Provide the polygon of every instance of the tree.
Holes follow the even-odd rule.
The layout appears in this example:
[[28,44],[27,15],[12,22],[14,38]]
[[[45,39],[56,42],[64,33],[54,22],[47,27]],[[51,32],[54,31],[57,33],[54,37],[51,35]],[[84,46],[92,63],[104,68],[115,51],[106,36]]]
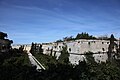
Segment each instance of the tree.
[[57,43],[58,42],[62,42],[64,41],[60,39],[55,42]]
[[95,53],[90,52],[86,52],[85,55],[86,60],[88,64],[92,64],[96,63],[94,58],[93,55]]
[[25,52],[24,51],[24,46],[25,45],[19,47],[20,54],[21,53]]
[[64,36],[63,41],[69,41],[74,40],[73,36],[69,36],[71,37],[65,37]]
[[119,44],[118,47],[119,45],[118,52],[120,55],[120,38],[119,40]]
[[62,50],[61,53],[61,55],[60,55],[58,60],[59,62],[65,64],[63,63],[68,64],[69,62],[69,54],[67,50],[67,45],[65,45]]
[[115,44],[114,41],[117,39],[115,39],[113,34],[111,34],[109,47],[108,48],[108,61],[111,61],[113,56],[112,56]]
[[30,48],[30,53],[35,54],[35,48],[33,47],[35,47],[33,42],[32,41],[31,50]]
[[0,32],[0,41],[1,39],[0,44],[0,53],[3,52],[1,53],[9,52],[10,48],[11,50],[11,44],[14,42],[12,40],[6,39],[5,38],[7,37],[7,33]]
[[97,39],[91,35],[87,34],[89,33],[84,32],[83,34],[83,31],[80,35],[79,32],[76,37],[76,39]]
[[4,38],[8,36],[7,33],[0,32],[0,39],[6,39]]
[[42,44],[40,44],[39,49],[39,53],[42,54],[43,54]]

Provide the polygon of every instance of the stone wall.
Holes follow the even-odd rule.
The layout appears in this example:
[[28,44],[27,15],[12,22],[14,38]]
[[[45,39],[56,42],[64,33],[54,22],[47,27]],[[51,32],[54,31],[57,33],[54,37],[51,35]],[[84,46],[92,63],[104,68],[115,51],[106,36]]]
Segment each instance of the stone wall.
[[[69,59],[71,63],[76,64],[78,64],[79,60],[81,61],[85,58],[84,56],[85,52],[89,52],[89,51],[94,53],[98,53],[99,51],[99,54],[95,54],[93,55],[95,59],[95,61],[99,62],[104,61],[104,63],[107,59],[107,54],[106,52],[108,51],[108,47],[110,43],[110,41],[108,40],[93,40],[79,39],[81,40],[70,41],[55,43],[56,42],[50,43],[42,43],[43,53],[44,54],[50,55],[51,51],[52,48],[52,56],[56,56],[57,58],[58,59],[60,55],[60,51],[61,51],[63,46],[66,45],[67,45],[67,49],[70,54],[70,55]],[[28,44],[24,45],[24,50],[28,50],[26,51],[29,52],[31,47],[31,44]],[[16,48],[20,47],[20,45],[14,45],[11,47]],[[117,40],[116,43],[118,43]]]

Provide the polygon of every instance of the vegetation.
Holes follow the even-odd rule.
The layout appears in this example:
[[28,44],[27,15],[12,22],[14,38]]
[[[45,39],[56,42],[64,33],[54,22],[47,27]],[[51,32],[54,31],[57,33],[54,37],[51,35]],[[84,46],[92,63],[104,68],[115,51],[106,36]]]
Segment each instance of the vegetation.
[[99,63],[95,63],[94,59],[90,55],[88,52],[86,56],[88,61],[89,62],[83,61],[79,62],[79,65],[73,66],[75,65],[67,64],[62,64],[56,61],[53,57],[44,55],[42,54],[36,54],[41,61],[42,62],[47,65],[48,68],[45,71],[39,72],[36,71],[35,67],[30,66],[29,61],[28,63],[28,58],[26,54],[19,53],[18,54],[19,50],[12,50],[12,54],[14,51],[14,54],[7,55],[7,56],[1,64],[0,67],[0,79],[3,80],[36,80],[69,80],[120,80],[120,61],[118,60],[114,60],[114,62]]
[[82,39],[100,39],[102,38],[97,38],[93,36],[88,34],[89,33],[83,32],[82,33],[78,33],[76,37],[75,38],[72,36],[68,37],[68,36],[63,38],[63,40],[60,40],[62,39],[55,41],[58,42],[69,41],[73,40]]
[[62,52],[61,50],[61,55],[59,57],[58,61],[63,64],[68,64],[69,62],[69,54],[67,50],[67,46],[66,44],[63,48]]
[[[76,37],[70,36],[65,37],[62,39],[55,41],[57,42],[70,41],[80,39],[90,39],[103,40],[110,40],[110,38],[106,35],[100,37],[96,37],[92,35],[90,35],[90,34],[86,32],[81,32],[83,33],[78,33]],[[117,40],[115,37],[114,40]]]
[[111,61],[112,61],[113,56],[115,55],[114,48],[115,47],[117,47],[117,44],[113,41],[117,40],[115,39],[113,33],[110,38],[110,44],[108,48],[108,60]]
[[35,54],[43,54],[42,44],[41,46],[41,44],[37,44],[32,42],[32,44],[30,52],[31,53],[34,55]]
[[84,34],[83,32],[80,34],[78,33],[75,39],[96,39],[96,37],[92,37],[94,36],[88,34],[88,33],[85,32]]
[[0,32],[0,39],[4,39],[8,36],[7,33]]
[[[35,65],[34,67],[30,65],[29,59],[26,52],[24,51],[23,50],[24,46],[22,46],[18,49],[14,49],[8,48],[10,49],[8,53],[0,53],[0,80],[120,80],[120,60],[118,59],[113,58],[112,61],[110,61],[108,60],[105,64],[104,62],[98,63],[96,63],[93,56],[91,55],[94,53],[90,52],[87,52],[85,56],[87,58],[83,61],[80,61],[78,65],[73,65],[69,63],[69,55],[67,51],[67,46],[64,46],[60,56],[58,60],[56,60],[56,58],[52,56],[44,55],[43,52],[42,48],[43,47],[32,44],[31,52],[46,68],[46,70],[41,70],[41,72],[39,72],[37,71]],[[109,49],[111,49],[110,51],[112,52],[114,41],[114,37],[112,34],[111,36]],[[38,47],[37,49],[35,48]]]
[[22,51],[22,54],[21,51],[18,49],[12,49],[8,52],[10,53],[0,53],[0,79],[3,80],[7,80],[5,79],[10,80],[17,80],[24,79],[26,77],[26,73],[29,72],[30,68],[32,68],[29,61],[27,54]]
[[40,54],[36,54],[34,55],[41,63],[44,67],[48,69],[49,68],[49,64],[54,64],[55,65],[59,63],[62,64],[66,64],[70,63],[69,60],[69,54],[67,50],[67,46],[65,45],[63,48],[62,52],[61,50],[61,54],[58,59],[57,61],[56,58],[57,57],[50,55]]
[[60,39],[55,42],[62,42],[64,41]]
[[35,54],[34,56],[36,57],[39,62],[41,62],[41,64],[47,69],[50,67],[47,65],[52,64],[56,65],[57,63],[56,57],[43,54]]
[[71,37],[65,37],[64,36],[63,41],[69,41],[74,40],[76,39],[72,37],[74,36],[69,36]]

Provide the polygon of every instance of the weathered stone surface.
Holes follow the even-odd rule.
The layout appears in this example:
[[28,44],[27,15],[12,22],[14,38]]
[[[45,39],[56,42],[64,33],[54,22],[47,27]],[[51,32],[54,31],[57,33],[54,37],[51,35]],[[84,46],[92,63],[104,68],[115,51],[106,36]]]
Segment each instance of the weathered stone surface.
[[[69,59],[71,63],[76,64],[78,64],[79,60],[83,60],[85,58],[84,56],[85,52],[89,52],[89,51],[94,53],[98,53],[99,51],[99,54],[93,54],[93,55],[95,59],[95,61],[99,62],[104,61],[104,62],[106,61],[108,57],[107,58],[107,53],[110,42],[109,40],[93,40],[79,39],[81,40],[70,41],[55,43],[56,42],[50,43],[42,43],[43,53],[44,54],[50,55],[51,51],[50,53],[51,49],[53,49],[52,55],[57,57],[57,59],[60,55],[60,50],[61,52],[62,48],[64,45],[65,44],[67,45],[67,49],[70,54],[70,55]],[[31,48],[31,44],[25,44],[24,47],[24,51],[25,49],[28,53],[29,52]],[[15,45],[11,46],[14,48],[18,48],[22,45]],[[118,41],[115,42],[118,43]],[[115,49],[114,50],[115,52]]]

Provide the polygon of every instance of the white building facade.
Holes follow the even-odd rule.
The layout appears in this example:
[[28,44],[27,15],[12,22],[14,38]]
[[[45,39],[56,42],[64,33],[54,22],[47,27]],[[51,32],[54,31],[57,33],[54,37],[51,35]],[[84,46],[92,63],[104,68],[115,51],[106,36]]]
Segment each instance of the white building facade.
[[[108,59],[107,55],[108,49],[110,42],[109,40],[93,40],[79,39],[80,40],[70,41],[60,42],[46,43],[42,43],[43,54],[45,54],[50,55],[51,53],[51,49],[52,51],[52,56],[56,56],[57,58],[58,59],[61,53],[59,52],[61,51],[63,46],[66,45],[67,45],[67,50],[70,55],[69,57],[69,61],[73,64],[78,64],[80,60],[81,61],[85,59],[85,56],[84,56],[86,52],[92,52],[97,54],[93,54],[93,56],[95,60],[95,61],[99,62],[103,61],[104,62]],[[31,48],[31,44],[25,44],[24,47],[24,51],[25,49],[28,53],[29,52]],[[12,45],[13,48],[18,48],[22,45]],[[117,40],[116,43],[118,44]]]

